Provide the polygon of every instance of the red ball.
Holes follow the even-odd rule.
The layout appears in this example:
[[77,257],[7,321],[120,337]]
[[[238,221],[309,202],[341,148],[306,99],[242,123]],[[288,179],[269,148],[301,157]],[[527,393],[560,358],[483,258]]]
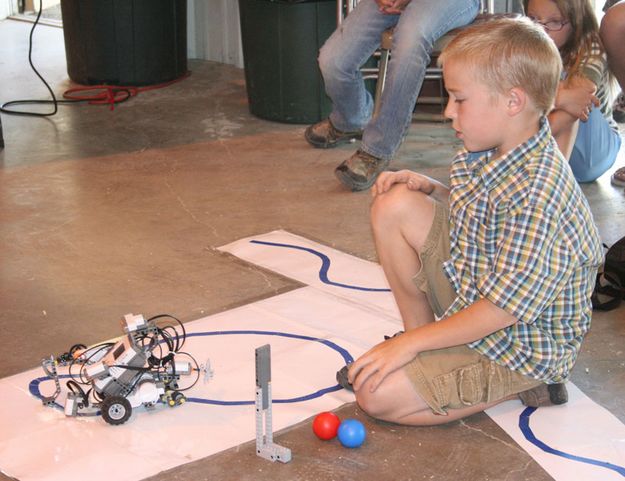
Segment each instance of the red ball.
[[335,414],[331,412],[322,412],[315,417],[312,427],[315,434],[320,440],[330,440],[336,437],[338,429],[341,423],[339,417]]

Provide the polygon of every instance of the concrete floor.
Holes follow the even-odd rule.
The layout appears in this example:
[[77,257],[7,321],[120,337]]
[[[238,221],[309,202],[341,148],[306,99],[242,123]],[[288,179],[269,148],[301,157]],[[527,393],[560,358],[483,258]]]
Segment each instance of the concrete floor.
[[[224,64],[195,60],[190,63],[191,77],[166,89],[144,93],[111,111],[101,106],[62,106],[56,116],[45,119],[1,115],[6,147],[0,151],[0,321],[5,339],[0,354],[0,378],[36,367],[44,356],[63,352],[76,342],[90,344],[119,335],[119,318],[128,311],[148,315],[169,313],[188,321],[292,289],[295,282],[220,254],[215,248],[237,239],[282,228],[366,259],[376,259],[368,220],[369,194],[345,192],[334,179],[332,169],[352,151],[351,146],[327,151],[311,149],[302,138],[304,126],[273,123],[249,115],[242,71]],[[346,450],[333,445],[314,442],[309,421],[279,433],[275,441],[292,449],[295,459],[288,465],[273,464],[256,457],[252,443],[167,471],[149,479],[331,480],[336,479],[384,480],[544,480],[552,479],[485,414],[434,428],[407,428],[376,422],[363,415],[353,403],[339,409],[341,415],[357,416],[365,422],[372,440],[360,450]],[[625,422],[625,305],[610,313],[597,313],[572,379],[587,395]],[[25,98],[46,98],[46,91],[27,65],[29,23],[0,21],[0,102]],[[393,167],[409,167],[445,181],[450,159],[457,146],[446,124],[414,123]],[[609,244],[625,234],[625,193],[610,185],[608,176],[584,187],[605,243]],[[69,87],[61,29],[41,26],[36,32],[33,58],[39,70],[59,95]],[[625,165],[623,151],[618,165]]]

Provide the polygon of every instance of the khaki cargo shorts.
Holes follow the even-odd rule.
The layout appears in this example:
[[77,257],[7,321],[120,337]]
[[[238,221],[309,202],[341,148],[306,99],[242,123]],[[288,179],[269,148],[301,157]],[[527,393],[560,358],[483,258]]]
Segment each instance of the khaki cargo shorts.
[[[404,368],[416,391],[436,414],[446,414],[446,409],[458,409],[481,403],[497,401],[539,385],[540,381],[526,376],[495,363],[467,346],[462,346],[422,352]],[[413,280],[418,288],[424,292],[432,309],[437,316],[441,317],[455,298],[455,293],[443,271],[442,265],[450,256],[449,223],[448,207],[440,203],[436,203],[435,217],[423,248],[419,254],[422,266],[421,271],[416,274]]]

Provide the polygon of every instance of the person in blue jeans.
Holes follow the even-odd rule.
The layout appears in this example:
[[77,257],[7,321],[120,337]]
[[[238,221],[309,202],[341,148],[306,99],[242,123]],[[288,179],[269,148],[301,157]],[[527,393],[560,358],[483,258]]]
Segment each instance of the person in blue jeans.
[[[387,168],[392,158],[400,146],[410,124],[412,112],[422,85],[433,44],[448,31],[469,24],[478,15],[480,0],[362,0],[320,49],[319,64],[328,96],[332,99],[333,109],[329,118],[308,127],[305,133],[306,140],[316,148],[329,148],[358,139],[363,139],[359,149],[335,169],[336,176],[344,185],[354,191],[366,190],[374,183],[378,175]],[[380,45],[381,34],[390,27],[394,27],[392,54],[378,115],[372,118],[373,96],[366,90],[360,68]]]

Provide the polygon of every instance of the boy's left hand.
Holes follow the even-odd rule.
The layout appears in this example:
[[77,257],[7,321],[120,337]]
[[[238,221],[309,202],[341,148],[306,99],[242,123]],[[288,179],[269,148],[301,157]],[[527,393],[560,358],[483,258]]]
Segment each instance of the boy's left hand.
[[411,332],[409,331],[399,336],[394,337],[383,342],[375,346],[349,366],[348,378],[355,391],[358,391],[369,378],[370,380],[370,391],[374,392],[385,378],[389,374],[401,368],[415,358],[417,354],[414,349],[411,340]]
[[416,191],[421,191],[428,195],[431,194],[434,189],[434,184],[430,178],[409,170],[402,170],[394,172],[386,171],[381,173],[375,183],[371,191],[373,197],[389,191],[394,184],[403,183],[411,190]]

